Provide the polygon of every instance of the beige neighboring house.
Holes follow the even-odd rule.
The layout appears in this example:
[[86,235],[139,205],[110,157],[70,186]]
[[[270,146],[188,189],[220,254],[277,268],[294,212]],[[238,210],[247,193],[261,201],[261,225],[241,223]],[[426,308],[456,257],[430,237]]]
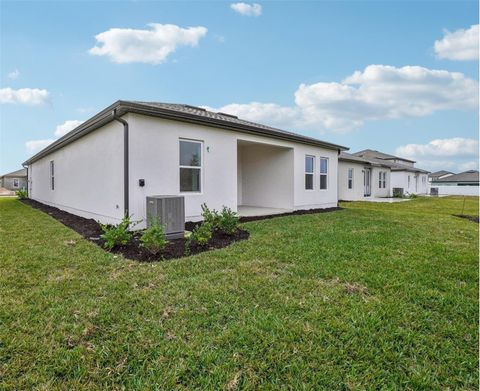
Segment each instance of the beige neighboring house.
[[5,174],[0,177],[0,187],[12,191],[16,191],[22,189],[27,189],[27,169],[21,169],[16,171]]

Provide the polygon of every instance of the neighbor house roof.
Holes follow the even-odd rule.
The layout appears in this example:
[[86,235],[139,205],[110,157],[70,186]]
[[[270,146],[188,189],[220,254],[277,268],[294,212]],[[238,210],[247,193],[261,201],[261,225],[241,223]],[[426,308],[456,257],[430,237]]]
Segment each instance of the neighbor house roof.
[[454,173],[448,171],[442,170],[432,173],[430,173],[429,176],[431,178],[438,178],[445,175],[453,175]]
[[113,120],[113,111],[115,110],[118,116],[128,113],[133,113],[197,124],[229,130],[265,136],[338,150],[348,150],[348,148],[343,146],[272,127],[257,123],[240,119],[238,117],[226,113],[209,111],[203,108],[182,104],[177,104],[153,102],[123,101],[119,100],[48,146],[25,162],[26,166],[56,150],[97,129]]
[[386,160],[391,160],[396,159],[401,160],[412,163],[415,163],[415,161],[400,157],[375,150],[370,149],[366,149],[361,151],[354,153],[354,155],[364,157],[371,157]]
[[390,168],[390,165],[386,162],[380,161],[382,162],[375,161],[372,159],[365,158],[351,154],[342,151],[339,156],[339,160],[344,161],[355,162],[355,163],[372,165],[377,166],[381,166]]
[[26,177],[27,175],[27,170],[25,169],[19,169],[21,170],[14,171],[0,176],[0,178],[7,177]]
[[442,182],[446,183],[451,182],[461,182],[478,183],[479,181],[479,171],[473,170],[469,170],[458,174],[454,174],[444,178],[440,178],[434,181],[437,182]]

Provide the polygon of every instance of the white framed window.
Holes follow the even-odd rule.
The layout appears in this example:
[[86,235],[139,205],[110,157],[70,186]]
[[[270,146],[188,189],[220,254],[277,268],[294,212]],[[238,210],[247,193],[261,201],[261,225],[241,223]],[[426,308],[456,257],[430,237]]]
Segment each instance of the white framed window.
[[51,190],[55,190],[55,175],[54,160],[50,161],[50,180]]
[[180,192],[184,193],[187,192],[193,192],[200,193],[202,190],[202,158],[203,142],[199,141],[180,139],[179,144],[179,158],[180,180]]
[[408,188],[410,188],[410,185],[411,179],[410,175],[408,175]]
[[382,173],[380,170],[379,175],[379,188],[382,188]]
[[384,190],[386,187],[386,172],[383,172],[382,176],[383,180],[382,179],[383,185]]
[[425,185],[426,183],[426,177],[424,176],[422,176],[422,184]]
[[18,188],[19,186],[19,179],[17,178],[13,178],[13,186],[14,188]]
[[305,189],[308,190],[313,190],[314,188],[314,178],[315,162],[315,158],[314,156],[306,155],[305,158]]
[[328,187],[328,158],[325,158],[321,157],[320,160],[320,189],[325,191]]
[[353,168],[349,168],[348,171],[348,181],[347,179],[348,185],[348,189],[353,189],[353,176],[354,170]]

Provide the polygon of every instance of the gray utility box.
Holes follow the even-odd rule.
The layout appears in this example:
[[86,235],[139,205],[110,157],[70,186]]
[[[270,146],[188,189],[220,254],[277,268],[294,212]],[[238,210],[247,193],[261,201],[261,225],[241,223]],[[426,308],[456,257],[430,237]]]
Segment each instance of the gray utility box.
[[172,196],[158,195],[156,196],[147,196],[146,201],[146,206],[147,228],[151,225],[152,221],[157,221],[164,226],[167,239],[175,239],[184,237],[185,223],[185,217],[184,196]]
[[393,197],[403,197],[404,195],[404,189],[402,188],[393,188]]

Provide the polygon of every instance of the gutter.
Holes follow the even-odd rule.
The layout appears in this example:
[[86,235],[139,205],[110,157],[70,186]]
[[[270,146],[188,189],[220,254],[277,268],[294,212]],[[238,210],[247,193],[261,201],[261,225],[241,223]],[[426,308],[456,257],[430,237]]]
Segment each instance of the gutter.
[[123,134],[124,142],[124,149],[123,153],[124,159],[124,168],[123,166],[124,174],[124,216],[129,216],[129,125],[127,121],[117,115],[117,109],[113,109],[112,116],[113,120],[120,122],[123,126],[124,130]]

